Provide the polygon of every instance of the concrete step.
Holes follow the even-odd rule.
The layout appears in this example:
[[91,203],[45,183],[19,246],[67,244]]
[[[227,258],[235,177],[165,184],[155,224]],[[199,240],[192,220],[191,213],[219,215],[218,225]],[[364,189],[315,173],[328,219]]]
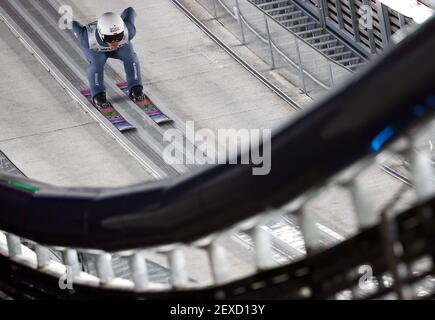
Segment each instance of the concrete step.
[[317,33],[318,32],[322,32],[323,30],[323,28],[315,28],[313,29],[300,32],[296,32],[299,36],[304,37],[305,35]]
[[[258,3],[257,5],[262,8],[264,8],[270,6],[278,5],[284,3],[288,3],[288,0],[276,0],[278,1],[274,1],[262,3]],[[289,5],[293,7],[295,6],[293,5]]]
[[294,30],[292,29],[305,28],[312,26],[316,26],[317,24],[317,22],[313,21],[311,22],[310,22],[299,24],[289,26],[285,26],[288,28]]

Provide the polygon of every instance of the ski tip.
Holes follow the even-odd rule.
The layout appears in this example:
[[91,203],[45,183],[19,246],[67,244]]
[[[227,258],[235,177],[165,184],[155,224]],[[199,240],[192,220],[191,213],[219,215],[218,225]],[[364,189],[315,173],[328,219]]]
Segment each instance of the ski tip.
[[132,126],[128,126],[124,127],[118,127],[118,130],[121,132],[132,131],[136,130],[136,127]]
[[169,119],[166,119],[156,120],[156,123],[160,125],[163,124],[173,123],[173,120],[168,118]]

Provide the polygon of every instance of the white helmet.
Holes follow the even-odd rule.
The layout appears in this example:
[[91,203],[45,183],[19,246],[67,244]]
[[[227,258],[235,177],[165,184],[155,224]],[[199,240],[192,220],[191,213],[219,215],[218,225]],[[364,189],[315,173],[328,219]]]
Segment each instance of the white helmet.
[[110,42],[115,41],[121,41],[123,37],[124,29],[125,29],[124,22],[121,17],[117,14],[112,12],[107,12],[100,17],[97,22],[97,29],[103,41],[110,43]]

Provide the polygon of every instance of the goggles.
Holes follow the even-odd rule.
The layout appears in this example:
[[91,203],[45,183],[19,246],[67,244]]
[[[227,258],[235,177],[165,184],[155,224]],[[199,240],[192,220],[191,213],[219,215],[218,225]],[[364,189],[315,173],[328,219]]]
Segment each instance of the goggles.
[[105,43],[120,42],[124,37],[124,32],[121,32],[121,33],[113,35],[102,35],[102,39]]

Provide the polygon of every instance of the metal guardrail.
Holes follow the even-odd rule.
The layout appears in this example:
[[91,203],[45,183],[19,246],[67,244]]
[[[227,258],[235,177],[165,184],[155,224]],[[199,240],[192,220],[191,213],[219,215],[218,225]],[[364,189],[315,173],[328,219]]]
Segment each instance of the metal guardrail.
[[205,9],[235,35],[241,43],[247,46],[271,66],[296,84],[307,94],[321,90],[329,89],[342,82],[353,73],[351,70],[337,63],[311,45],[295,33],[287,29],[256,5],[247,0],[197,0]]
[[228,46],[215,35],[200,21],[195,17],[177,1],[172,1],[185,15],[213,41],[218,45],[234,59],[244,68],[262,83],[270,89],[294,109],[298,111],[302,110],[301,106],[263,76],[238,55]]

